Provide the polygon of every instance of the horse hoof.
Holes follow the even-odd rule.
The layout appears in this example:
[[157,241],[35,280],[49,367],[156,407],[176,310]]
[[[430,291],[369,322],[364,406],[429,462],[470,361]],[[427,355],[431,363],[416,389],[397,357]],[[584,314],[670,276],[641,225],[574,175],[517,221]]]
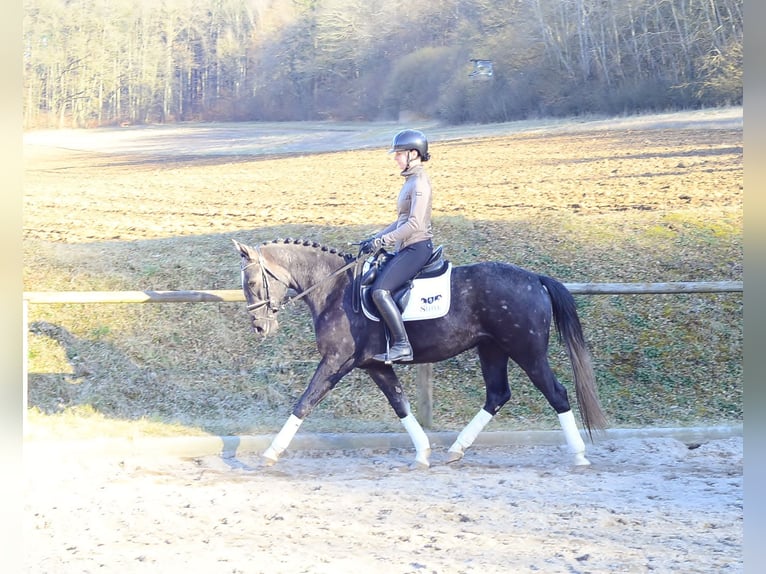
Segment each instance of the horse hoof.
[[262,459],[265,466],[273,466],[278,461],[278,457],[271,449],[267,449],[262,455]]
[[462,451],[448,451],[448,455],[447,464],[452,463],[459,461],[463,458],[464,454]]
[[582,454],[576,454],[574,457],[574,465],[579,467],[591,465],[590,461]]
[[429,459],[431,452],[430,448],[422,451],[416,454],[415,460],[412,467],[419,469],[426,469],[430,468],[430,464]]

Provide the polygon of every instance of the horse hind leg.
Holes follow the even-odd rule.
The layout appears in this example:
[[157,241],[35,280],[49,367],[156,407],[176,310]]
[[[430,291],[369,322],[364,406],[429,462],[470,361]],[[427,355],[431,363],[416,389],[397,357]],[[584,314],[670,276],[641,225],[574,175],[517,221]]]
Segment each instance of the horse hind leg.
[[574,415],[571,409],[563,413],[558,414],[559,421],[563,430],[568,447],[573,456],[575,466],[587,466],[591,464],[585,456],[585,446],[584,441],[578,429]]
[[510,398],[511,394],[508,379],[508,356],[498,347],[489,343],[483,343],[478,349],[481,367],[486,389],[486,395],[485,404],[461,432],[448,450],[448,463],[455,462],[463,458],[466,449],[472,445],[480,433],[500,409]]
[[447,463],[457,462],[463,458],[466,449],[470,447],[483,429],[492,420],[493,415],[489,414],[483,407],[459,434],[455,441],[448,450],[448,456]]
[[534,363],[519,363],[535,386],[545,397],[556,412],[568,447],[573,457],[574,466],[586,466],[591,464],[585,456],[585,445],[573,414],[565,387],[558,381],[549,364],[546,357]]

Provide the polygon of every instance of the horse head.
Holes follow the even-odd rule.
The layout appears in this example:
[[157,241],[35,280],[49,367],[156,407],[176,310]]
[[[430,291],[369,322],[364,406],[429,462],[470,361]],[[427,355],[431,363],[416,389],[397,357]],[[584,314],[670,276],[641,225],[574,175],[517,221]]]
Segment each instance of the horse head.
[[269,264],[261,251],[258,247],[253,248],[234,240],[233,241],[241,256],[241,283],[253,329],[257,333],[265,336],[278,329],[277,314],[281,307],[289,288],[283,269],[276,264]]

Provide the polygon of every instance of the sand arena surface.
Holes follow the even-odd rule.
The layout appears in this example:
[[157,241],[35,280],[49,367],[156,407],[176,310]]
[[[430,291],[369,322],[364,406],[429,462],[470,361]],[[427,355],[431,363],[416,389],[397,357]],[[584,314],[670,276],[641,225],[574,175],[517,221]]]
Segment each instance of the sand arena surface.
[[487,573],[498,572],[591,573],[641,573],[646,572],[743,573],[743,439],[717,439],[692,447],[672,438],[600,440],[589,448],[590,468],[572,468],[565,446],[474,447],[461,462],[447,465],[444,449],[435,449],[430,470],[410,470],[411,450],[371,451],[290,451],[273,467],[264,467],[256,454],[231,458],[208,456],[194,459],[164,458],[74,457],[66,452],[26,460],[25,571],[42,573],[137,572],[230,573]]

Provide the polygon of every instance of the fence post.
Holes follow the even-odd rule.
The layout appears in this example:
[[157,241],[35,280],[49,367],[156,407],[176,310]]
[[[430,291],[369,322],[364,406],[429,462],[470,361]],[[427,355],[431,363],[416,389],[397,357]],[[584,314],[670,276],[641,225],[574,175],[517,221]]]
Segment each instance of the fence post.
[[29,303],[25,297],[23,301],[22,321],[23,325],[22,352],[23,356],[22,363],[22,398],[23,402],[22,423],[22,436],[26,436],[27,430],[28,396],[28,340],[29,336],[28,317],[28,309]]
[[430,363],[418,365],[417,376],[416,380],[417,384],[417,421],[425,428],[431,428],[433,420],[432,411],[432,383],[433,365]]

